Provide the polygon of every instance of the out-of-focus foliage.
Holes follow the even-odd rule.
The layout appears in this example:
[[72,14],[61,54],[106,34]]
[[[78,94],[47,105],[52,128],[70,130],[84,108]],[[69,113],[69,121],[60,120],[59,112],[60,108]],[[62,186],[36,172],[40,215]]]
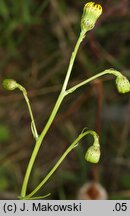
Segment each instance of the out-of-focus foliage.
[[41,21],[40,17],[41,13],[46,5],[46,3],[49,1],[42,1],[44,2],[40,5],[39,6],[38,1],[26,0],[13,1],[11,0],[1,0],[0,3],[0,36],[1,34],[0,41],[0,46],[8,47],[6,48],[9,49],[13,49],[17,48],[17,46],[21,41],[26,34],[26,32],[24,28],[26,28],[26,31],[30,26],[34,25],[39,24]]
[[3,125],[0,125],[0,142],[10,141],[9,140],[10,136],[10,132],[7,126]]
[[1,175],[0,182],[0,193],[2,191],[6,191],[9,187],[10,183],[9,182],[8,176],[7,178],[5,168],[1,167],[0,170],[0,177]]
[[[74,140],[84,127],[97,131],[100,135],[101,149],[101,160],[97,167],[85,162],[84,157],[86,149],[92,142],[91,137],[83,140],[83,144],[69,155],[56,173],[41,192],[42,195],[51,192],[54,199],[76,199],[79,188],[86,182],[92,180],[99,181],[106,188],[110,199],[119,199],[123,197],[130,199],[130,185],[129,181],[130,165],[130,103],[129,94],[123,95],[118,94],[115,85],[113,77],[106,76],[94,82],[78,91],[73,95],[65,99],[57,116],[55,121],[47,135],[41,148],[31,177],[28,190],[30,192],[52,167],[59,157],[70,143]],[[60,90],[64,78],[71,53],[80,31],[80,20],[83,7],[86,1],[60,0],[0,0],[0,83],[5,78],[10,78],[14,79],[23,85],[27,89],[38,128],[39,133],[40,133],[48,118]],[[103,8],[103,13],[96,26],[93,31],[89,32],[80,49],[73,70],[70,82],[70,86],[107,68],[114,68],[120,71],[130,79],[129,71],[130,71],[129,51],[130,41],[130,27],[129,23],[130,11],[130,2],[127,0],[118,0],[109,1],[99,0]],[[22,96],[19,91],[7,92],[0,86],[0,183],[1,187],[0,198],[15,198],[19,194],[25,171],[31,153],[34,146],[34,141],[30,129],[30,120],[26,106]]]

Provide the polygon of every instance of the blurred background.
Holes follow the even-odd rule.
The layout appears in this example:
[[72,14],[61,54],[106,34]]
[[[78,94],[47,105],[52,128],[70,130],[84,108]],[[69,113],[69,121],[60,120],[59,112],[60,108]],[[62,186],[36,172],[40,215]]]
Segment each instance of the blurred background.
[[[97,131],[100,135],[101,151],[102,153],[100,162],[96,165],[88,163],[84,160],[86,150],[92,142],[91,136],[82,140],[82,144],[69,154],[57,171],[43,188],[39,191],[38,195],[43,195],[51,192],[51,199],[130,199],[130,98],[129,94],[122,95],[117,92],[113,76],[104,76],[79,90],[65,98],[53,124],[46,136],[37,158],[30,180],[28,188],[28,193],[33,190],[53,166],[60,156],[78,135],[84,127]],[[83,7],[86,1],[58,0],[21,0],[17,1],[7,0],[0,0],[0,82],[6,78],[13,78],[27,89],[39,133],[41,132],[46,122],[58,96],[65,76],[70,56],[79,34],[80,30],[80,20],[82,13]],[[127,0],[100,1],[95,1],[103,6],[103,14],[99,20],[94,30],[88,33],[80,48],[73,70],[69,86],[71,86],[91,76],[108,68],[114,68],[120,71],[130,79],[130,2]],[[5,91],[0,84],[0,199],[16,199],[20,192],[25,170],[35,143],[30,130],[30,119],[26,105],[22,95],[18,90],[11,92]]]

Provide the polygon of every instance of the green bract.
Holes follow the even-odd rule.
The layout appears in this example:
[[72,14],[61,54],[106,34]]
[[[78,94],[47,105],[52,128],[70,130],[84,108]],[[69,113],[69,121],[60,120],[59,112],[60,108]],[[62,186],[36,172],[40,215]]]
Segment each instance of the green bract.
[[17,88],[18,86],[17,82],[15,80],[11,79],[5,79],[2,84],[5,89],[7,90],[11,90],[11,91]]
[[98,160],[99,162],[101,152],[100,151],[100,146],[96,146],[92,145],[94,146],[89,147],[87,151],[85,156],[85,160],[87,160],[89,162],[94,163],[98,163]]
[[90,2],[88,3],[84,6],[83,13],[81,20],[81,31],[85,31],[86,32],[94,28],[96,22],[99,17],[102,13],[102,9],[101,5],[97,4],[94,3],[94,2]]
[[123,75],[119,75],[118,77],[117,75],[116,81],[116,85],[119,93],[126,93],[130,91],[130,83],[128,79],[124,76]]

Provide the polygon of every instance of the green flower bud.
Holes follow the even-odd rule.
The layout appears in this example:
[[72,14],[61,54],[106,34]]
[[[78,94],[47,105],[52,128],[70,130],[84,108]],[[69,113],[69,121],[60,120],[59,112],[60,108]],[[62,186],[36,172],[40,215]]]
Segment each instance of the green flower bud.
[[11,91],[17,88],[18,86],[17,82],[15,80],[11,79],[5,79],[2,84],[5,89],[7,90],[11,90]]
[[100,151],[100,146],[96,146],[92,145],[94,146],[89,147],[87,151],[85,156],[85,160],[92,163],[98,163],[99,161],[101,152]]
[[94,3],[94,2],[90,2],[88,3],[84,6],[83,13],[81,20],[81,31],[85,31],[86,32],[94,28],[96,22],[99,17],[102,13],[102,9],[101,5],[97,4]]
[[116,85],[119,93],[126,93],[130,91],[130,83],[128,79],[124,76],[123,75],[119,75],[118,77],[117,75],[116,81]]

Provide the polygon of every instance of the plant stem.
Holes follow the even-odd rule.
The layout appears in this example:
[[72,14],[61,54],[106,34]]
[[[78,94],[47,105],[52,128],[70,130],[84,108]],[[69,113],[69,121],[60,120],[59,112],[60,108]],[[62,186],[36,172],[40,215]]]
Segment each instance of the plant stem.
[[55,117],[61,103],[64,97],[64,95],[62,92],[59,96],[57,101],[52,112],[48,121],[44,129],[41,134],[37,140],[33,151],[29,162],[27,168],[24,179],[21,192],[21,197],[23,197],[24,198],[26,194],[27,186],[28,182],[31,172],[32,168],[34,163],[40,147],[44,137],[45,137],[46,134],[54,119],[54,117]]
[[71,57],[69,65],[66,76],[64,81],[63,86],[55,105],[49,118],[41,134],[38,138],[37,140],[33,151],[29,162],[27,168],[23,182],[21,193],[21,197],[23,197],[23,199],[26,195],[26,192],[29,179],[33,166],[34,163],[39,150],[43,140],[51,125],[57,113],[63,99],[66,95],[66,88],[70,77],[74,62],[78,49],[85,35],[83,32],[81,32],[75,47]]
[[27,199],[32,197],[48,180],[60,165],[67,155],[76,147],[77,147],[77,143],[85,136],[88,134],[90,134],[94,137],[94,141],[98,136],[95,131],[88,130],[88,131],[81,133],[77,138],[67,149],[60,158],[51,170],[47,175],[41,182],[30,194],[25,197],[25,200],[27,197]]
[[25,99],[30,115],[31,119],[31,127],[33,135],[36,140],[38,139],[38,134],[35,123],[34,118],[31,107],[29,99],[27,95],[27,92],[25,88],[19,84],[18,85],[19,90],[21,90]]
[[72,53],[68,69],[65,79],[63,85],[62,90],[65,91],[67,87],[68,82],[70,77],[74,62],[76,56],[80,45],[85,36],[85,34],[82,30],[80,34],[77,42],[73,52]]
[[111,70],[106,70],[95,75],[80,83],[74,86],[67,90],[66,89],[66,94],[69,94],[73,92],[82,86],[85,85],[91,81],[106,74],[111,74],[117,76],[121,73],[120,72],[113,70],[109,69]]

